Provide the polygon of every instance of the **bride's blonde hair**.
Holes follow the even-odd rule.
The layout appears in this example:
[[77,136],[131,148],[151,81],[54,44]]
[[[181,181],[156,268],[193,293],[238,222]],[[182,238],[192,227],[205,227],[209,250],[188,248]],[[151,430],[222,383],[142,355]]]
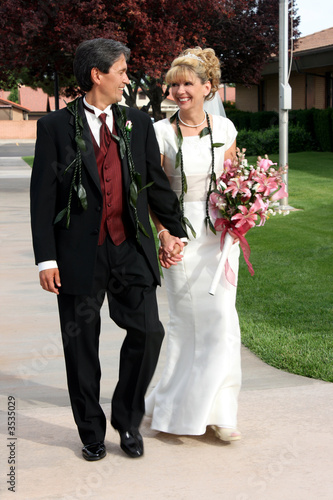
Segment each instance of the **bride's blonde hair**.
[[219,87],[221,73],[219,60],[215,54],[214,50],[210,48],[203,49],[199,47],[184,50],[173,62],[166,76],[166,83],[169,85],[178,81],[183,78],[187,78],[189,74],[193,74],[199,78],[202,84],[206,83],[208,80],[211,84],[211,91],[205,99],[208,100],[212,99]]

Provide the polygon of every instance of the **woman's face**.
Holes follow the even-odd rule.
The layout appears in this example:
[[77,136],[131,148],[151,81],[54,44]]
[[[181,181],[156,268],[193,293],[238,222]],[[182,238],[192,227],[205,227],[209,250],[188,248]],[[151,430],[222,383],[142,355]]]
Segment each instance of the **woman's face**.
[[211,85],[209,81],[203,84],[199,78],[194,74],[188,73],[181,77],[171,84],[171,93],[177,105],[179,106],[180,110],[198,110],[203,108],[205,97],[210,93]]

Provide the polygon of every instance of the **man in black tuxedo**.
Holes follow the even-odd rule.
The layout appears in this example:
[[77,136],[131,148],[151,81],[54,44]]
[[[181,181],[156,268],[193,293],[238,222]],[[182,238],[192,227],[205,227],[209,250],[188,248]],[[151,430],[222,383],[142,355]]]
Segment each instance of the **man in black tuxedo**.
[[33,242],[36,262],[39,266],[41,287],[57,295],[70,398],[75,420],[83,444],[82,455],[87,460],[99,460],[105,456],[106,417],[99,403],[101,373],[98,352],[100,328],[100,309],[107,294],[111,320],[127,331],[120,353],[119,379],[113,395],[111,425],[119,431],[121,448],[132,458],[143,455],[143,442],[139,427],[144,414],[144,396],[155,369],[164,333],[163,327],[159,320],[155,289],[160,280],[155,244],[149,221],[149,207],[167,229],[159,235],[165,253],[184,246],[180,238],[187,236],[181,226],[181,214],[177,198],[160,166],[160,154],[150,118],[138,110],[118,106],[125,86],[129,82],[126,72],[129,49],[119,42],[105,39],[94,39],[82,43],[77,49],[74,64],[74,73],[85,96],[73,102],[66,108],[47,115],[38,121],[36,148],[31,181],[31,215]]

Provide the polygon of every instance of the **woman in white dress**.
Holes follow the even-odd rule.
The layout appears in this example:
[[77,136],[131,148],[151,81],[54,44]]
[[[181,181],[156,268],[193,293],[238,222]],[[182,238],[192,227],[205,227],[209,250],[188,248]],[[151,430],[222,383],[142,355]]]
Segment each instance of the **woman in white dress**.
[[[166,363],[161,379],[146,400],[146,414],[152,417],[151,427],[156,430],[179,435],[201,435],[205,433],[207,426],[212,426],[217,437],[225,441],[240,440],[240,433],[237,429],[237,414],[238,398],[241,382],[239,321],[235,306],[236,296],[236,286],[229,283],[224,271],[214,297],[208,293],[220,257],[220,239],[205,224],[208,220],[208,193],[214,186],[214,175],[219,176],[222,172],[225,159],[234,157],[236,153],[236,129],[230,120],[221,116],[210,115],[204,111],[204,102],[214,96],[220,82],[220,64],[212,49],[195,48],[187,50],[175,59],[167,75],[167,83],[171,85],[171,93],[180,110],[170,119],[165,119],[154,124],[161,154],[162,165],[174,190],[179,195],[184,214],[184,221],[195,230],[196,238],[192,237],[183,251],[183,259],[179,261],[167,255],[166,251],[171,237],[166,230],[152,214],[161,242],[161,263],[166,269],[164,274],[168,297],[170,318],[167,329],[167,344]],[[235,241],[230,251],[228,260],[237,280],[239,253],[239,243]]]

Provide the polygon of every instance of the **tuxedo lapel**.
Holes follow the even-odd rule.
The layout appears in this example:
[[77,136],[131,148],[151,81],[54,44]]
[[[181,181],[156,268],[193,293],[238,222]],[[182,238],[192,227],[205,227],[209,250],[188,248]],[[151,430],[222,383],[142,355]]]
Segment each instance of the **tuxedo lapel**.
[[[86,151],[82,151],[82,161],[86,169],[94,182],[101,192],[100,182],[96,160],[93,144],[92,142],[90,129],[87,121],[83,106],[83,102],[80,98],[78,107],[79,113],[82,119],[83,125],[83,129],[82,136],[86,146]],[[73,125],[74,123],[74,116],[73,119]]]
[[[123,158],[121,158],[123,181],[126,194],[127,192],[128,194],[130,183],[129,167],[128,164],[127,157],[126,152]],[[116,106],[112,106],[112,110],[114,115],[115,121],[116,132],[118,136],[118,137],[122,137],[122,133],[117,123],[118,118],[119,120],[119,115],[118,110]]]

